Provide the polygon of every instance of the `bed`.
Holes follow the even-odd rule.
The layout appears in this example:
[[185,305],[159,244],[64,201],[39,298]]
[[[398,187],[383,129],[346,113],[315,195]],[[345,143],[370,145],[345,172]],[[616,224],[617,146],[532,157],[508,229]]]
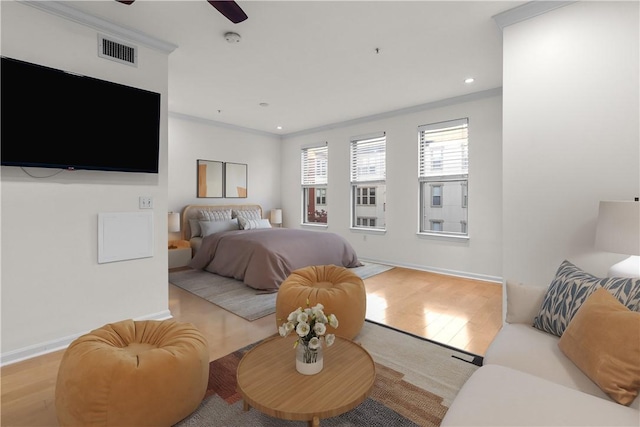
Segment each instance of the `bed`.
[[300,229],[272,228],[267,220],[262,218],[263,214],[260,205],[189,205],[183,209],[182,226],[183,238],[191,243],[194,254],[189,266],[195,269],[200,269],[223,276],[236,279],[257,290],[271,292],[276,291],[293,270],[311,265],[335,265],[351,268],[361,266],[356,253],[350,244],[342,237],[334,233]]

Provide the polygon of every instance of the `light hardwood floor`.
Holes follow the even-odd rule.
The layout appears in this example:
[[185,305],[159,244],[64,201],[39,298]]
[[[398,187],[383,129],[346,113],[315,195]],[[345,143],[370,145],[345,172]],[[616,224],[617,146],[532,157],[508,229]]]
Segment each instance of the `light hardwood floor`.
[[[502,287],[497,284],[399,268],[395,268],[365,280],[367,295],[367,318],[403,330],[477,354],[482,355],[502,324]],[[56,377],[63,351],[58,351],[7,366],[1,368],[1,395],[0,424],[5,427],[24,426],[57,426],[54,403],[54,394]],[[169,284],[169,309],[176,320],[190,322],[197,326],[208,340],[211,361],[247,345],[276,333],[275,313],[250,323],[188,292]]]

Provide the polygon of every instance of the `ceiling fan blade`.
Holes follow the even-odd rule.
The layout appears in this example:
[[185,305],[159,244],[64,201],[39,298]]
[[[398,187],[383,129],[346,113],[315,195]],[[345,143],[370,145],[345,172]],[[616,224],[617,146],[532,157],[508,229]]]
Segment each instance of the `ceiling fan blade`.
[[135,0],[116,0],[116,1],[127,5],[131,5]]
[[248,18],[246,14],[235,1],[228,0],[216,1],[207,0],[209,4],[210,4],[231,21],[231,22],[236,23],[242,22]]

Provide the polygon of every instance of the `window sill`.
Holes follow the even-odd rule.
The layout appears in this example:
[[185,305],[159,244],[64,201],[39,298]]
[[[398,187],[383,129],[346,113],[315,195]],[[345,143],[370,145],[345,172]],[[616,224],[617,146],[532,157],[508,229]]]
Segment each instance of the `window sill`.
[[381,235],[386,234],[386,229],[382,229],[366,227],[350,227],[351,232],[364,233],[377,234]]
[[416,232],[417,236],[423,238],[433,238],[441,240],[460,241],[468,241],[470,240],[468,235],[462,235],[444,234],[438,233],[420,232]]
[[324,229],[328,228],[328,224],[324,223],[303,223],[299,224],[303,227],[318,228],[324,228]]

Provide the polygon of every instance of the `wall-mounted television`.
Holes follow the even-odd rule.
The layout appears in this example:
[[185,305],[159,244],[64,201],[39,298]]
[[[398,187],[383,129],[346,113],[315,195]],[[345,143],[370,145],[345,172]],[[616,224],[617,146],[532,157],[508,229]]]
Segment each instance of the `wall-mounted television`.
[[150,173],[158,173],[160,130],[160,94],[154,92],[64,71],[2,56],[0,67],[1,88],[0,123],[0,163],[6,166],[35,167]]

